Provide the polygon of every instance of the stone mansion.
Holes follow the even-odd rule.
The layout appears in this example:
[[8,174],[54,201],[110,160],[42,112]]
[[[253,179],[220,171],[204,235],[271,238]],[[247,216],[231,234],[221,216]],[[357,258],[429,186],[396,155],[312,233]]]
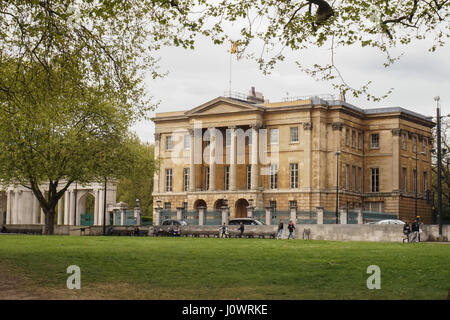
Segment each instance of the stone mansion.
[[183,209],[192,211],[204,206],[208,210],[218,210],[226,203],[229,207],[231,217],[246,217],[249,204],[260,210],[270,206],[275,210],[287,210],[294,206],[303,211],[312,211],[319,207],[327,211],[335,211],[336,207],[349,210],[360,208],[367,211],[392,213],[404,220],[413,220],[417,200],[417,211],[424,223],[431,223],[431,204],[427,203],[427,193],[431,186],[431,154],[433,122],[421,114],[399,107],[363,109],[329,96],[321,96],[290,98],[280,102],[269,102],[253,88],[248,95],[228,93],[226,97],[219,97],[187,111],[157,113],[153,120],[155,124],[155,157],[159,159],[159,169],[154,178],[154,208],[159,206],[167,210]]

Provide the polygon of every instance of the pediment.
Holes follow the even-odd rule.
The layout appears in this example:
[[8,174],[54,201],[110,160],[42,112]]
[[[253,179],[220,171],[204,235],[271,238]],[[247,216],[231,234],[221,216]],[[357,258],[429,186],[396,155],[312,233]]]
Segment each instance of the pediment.
[[231,99],[219,97],[186,112],[185,115],[188,116],[195,116],[225,114],[246,112],[257,111],[263,111],[264,109],[263,107],[243,102],[238,101]]

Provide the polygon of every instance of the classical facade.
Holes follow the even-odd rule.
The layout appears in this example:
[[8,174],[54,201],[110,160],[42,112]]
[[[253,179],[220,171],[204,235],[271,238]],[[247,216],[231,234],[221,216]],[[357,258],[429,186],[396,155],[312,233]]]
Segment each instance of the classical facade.
[[[91,183],[83,185],[72,183],[58,203],[56,217],[55,221],[57,225],[70,225],[68,226],[80,225],[81,215],[86,213],[86,202],[90,196],[94,205],[93,225],[103,225],[103,215],[105,195],[105,185],[101,183]],[[37,199],[33,194],[31,190],[22,186],[0,186],[0,208],[3,215],[1,223],[10,225],[27,224],[45,224],[45,214],[41,208]],[[106,200],[107,216],[105,224],[109,225],[111,216],[116,208],[116,196],[117,184],[109,182],[106,186]],[[41,190],[45,191],[46,186],[41,186]]]
[[230,210],[230,217],[246,217],[249,202],[262,211],[267,207],[285,211],[294,206],[306,212],[321,207],[326,211],[334,211],[337,207],[350,210],[358,208],[369,211],[397,214],[400,219],[413,220],[417,204],[417,212],[426,224],[431,222],[431,205],[427,203],[427,190],[431,189],[431,150],[432,142],[431,129],[435,124],[424,116],[399,107],[391,108],[362,109],[332,97],[323,97],[292,98],[287,101],[269,103],[253,89],[248,96],[238,95],[217,98],[188,111],[157,113],[153,120],[155,124],[155,156],[160,159],[160,168],[154,179],[154,189],[155,209],[159,204],[165,209],[197,210],[201,206],[208,210],[221,208],[225,198]]

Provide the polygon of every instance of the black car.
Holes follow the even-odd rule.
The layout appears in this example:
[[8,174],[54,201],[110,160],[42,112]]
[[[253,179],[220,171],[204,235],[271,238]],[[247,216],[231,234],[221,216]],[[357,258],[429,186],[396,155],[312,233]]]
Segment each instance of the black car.
[[237,218],[233,219],[230,219],[229,224],[230,225],[240,225],[241,221],[244,225],[265,225],[265,223],[261,222],[261,221],[249,218]]

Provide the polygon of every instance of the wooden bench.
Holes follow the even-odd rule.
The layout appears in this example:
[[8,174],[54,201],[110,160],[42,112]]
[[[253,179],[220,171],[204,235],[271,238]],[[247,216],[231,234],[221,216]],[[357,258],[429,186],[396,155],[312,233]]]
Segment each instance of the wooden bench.
[[136,235],[134,229],[113,229],[110,235],[115,236],[148,236],[148,230],[145,230],[139,229],[139,233],[137,234]]

